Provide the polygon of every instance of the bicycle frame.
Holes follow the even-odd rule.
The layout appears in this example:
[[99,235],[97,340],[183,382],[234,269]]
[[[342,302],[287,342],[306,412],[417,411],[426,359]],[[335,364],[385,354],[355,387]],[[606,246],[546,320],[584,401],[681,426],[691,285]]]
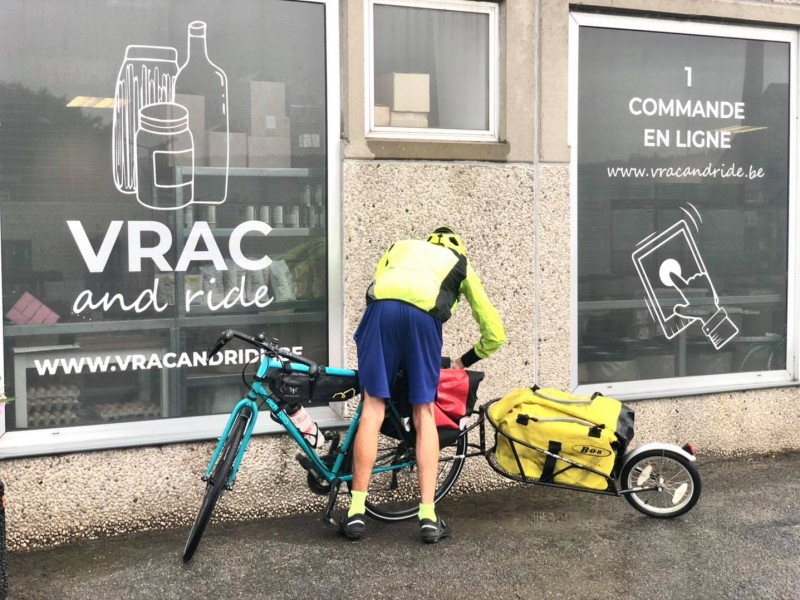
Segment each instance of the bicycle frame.
[[[235,481],[241,461],[248,445],[258,417],[258,399],[263,399],[271,413],[298,445],[311,462],[315,470],[327,483],[352,481],[352,473],[342,473],[345,457],[353,441],[360,420],[362,405],[358,405],[347,429],[344,439],[337,449],[337,455],[330,469],[314,449],[310,446],[305,438],[273,396],[270,390],[266,389],[262,383],[269,369],[283,368],[283,363],[266,356],[262,360],[255,380],[247,397],[241,400],[232,411],[217,445],[205,474],[205,479],[210,478],[224,445],[237,418],[245,408],[250,408],[249,422],[226,485],[226,489],[231,489]],[[373,474],[402,469],[411,466],[415,461],[411,460],[373,469]],[[326,367],[326,374],[345,377],[355,375],[354,370]],[[386,404],[391,415],[390,420],[396,424],[401,420],[394,403],[390,401]],[[308,366],[291,363],[291,370],[308,373]],[[402,432],[402,427],[398,427],[398,432]]]

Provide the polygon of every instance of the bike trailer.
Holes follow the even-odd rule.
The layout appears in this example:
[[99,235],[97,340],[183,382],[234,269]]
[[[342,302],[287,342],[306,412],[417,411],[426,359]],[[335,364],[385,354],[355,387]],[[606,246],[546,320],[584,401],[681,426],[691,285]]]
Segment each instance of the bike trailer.
[[609,487],[607,478],[615,474],[617,465],[633,436],[634,411],[619,401],[596,393],[593,397],[577,396],[552,388],[535,388],[516,388],[504,397],[487,404],[486,415],[496,430],[495,446],[489,456],[491,465],[503,475],[521,481],[534,481],[605,490]]

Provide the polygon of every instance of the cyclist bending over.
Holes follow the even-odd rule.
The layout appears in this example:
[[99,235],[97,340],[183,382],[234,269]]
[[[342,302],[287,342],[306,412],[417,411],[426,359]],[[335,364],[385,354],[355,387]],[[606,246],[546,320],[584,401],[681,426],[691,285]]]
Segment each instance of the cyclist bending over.
[[378,262],[373,281],[367,291],[367,306],[355,334],[363,406],[361,419],[354,443],[354,463],[350,508],[340,523],[340,531],[351,540],[361,539],[365,529],[365,504],[371,472],[377,457],[379,431],[384,418],[385,406],[399,369],[403,371],[408,382],[409,396],[416,433],[416,454],[420,495],[419,518],[421,538],[425,543],[435,543],[450,534],[449,528],[435,510],[434,498],[439,456],[439,442],[433,406],[436,395],[442,354],[442,325],[454,313],[461,295],[465,297],[479,326],[480,336],[478,343],[454,362],[455,368],[466,368],[495,352],[506,340],[500,316],[489,300],[478,276],[472,268],[460,237],[446,226],[435,230],[426,240],[404,240],[394,243]]

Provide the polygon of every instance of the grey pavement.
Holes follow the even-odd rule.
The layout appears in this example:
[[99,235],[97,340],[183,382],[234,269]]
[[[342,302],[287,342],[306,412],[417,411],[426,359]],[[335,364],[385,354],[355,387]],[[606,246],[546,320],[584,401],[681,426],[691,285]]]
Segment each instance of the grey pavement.
[[9,596],[12,600],[263,599],[479,598],[507,599],[799,599],[800,591],[800,453],[769,457],[708,461],[698,460],[704,492],[693,512],[674,520],[654,520],[638,513],[623,499],[516,484],[509,489],[445,499],[439,509],[449,518],[455,535],[435,545],[421,545],[415,521],[391,524],[369,521],[365,539],[350,543],[324,528],[317,513],[231,525],[211,525],[193,561],[185,566],[180,559],[187,529],[134,535],[9,556]]

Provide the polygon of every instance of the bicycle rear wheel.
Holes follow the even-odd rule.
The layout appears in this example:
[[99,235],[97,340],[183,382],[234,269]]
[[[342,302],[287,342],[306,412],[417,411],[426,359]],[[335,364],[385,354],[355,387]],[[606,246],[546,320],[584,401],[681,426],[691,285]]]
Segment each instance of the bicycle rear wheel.
[[239,451],[250,416],[250,408],[244,408],[239,414],[231,429],[220,454],[220,457],[207,483],[204,498],[187,540],[183,555],[183,561],[188,562],[193,556],[198,546],[218,500],[226,488],[228,479],[231,473],[235,459]]
[[[382,467],[410,462],[410,466],[397,470],[373,474],[370,484],[368,498],[365,505],[367,514],[382,521],[396,521],[410,518],[418,514],[419,506],[419,491],[414,449],[409,447],[403,442],[381,434],[379,438],[378,455],[375,466]],[[467,446],[467,435],[460,435],[453,444],[441,448],[436,490],[434,499],[437,503],[451,490],[462,470]]]

